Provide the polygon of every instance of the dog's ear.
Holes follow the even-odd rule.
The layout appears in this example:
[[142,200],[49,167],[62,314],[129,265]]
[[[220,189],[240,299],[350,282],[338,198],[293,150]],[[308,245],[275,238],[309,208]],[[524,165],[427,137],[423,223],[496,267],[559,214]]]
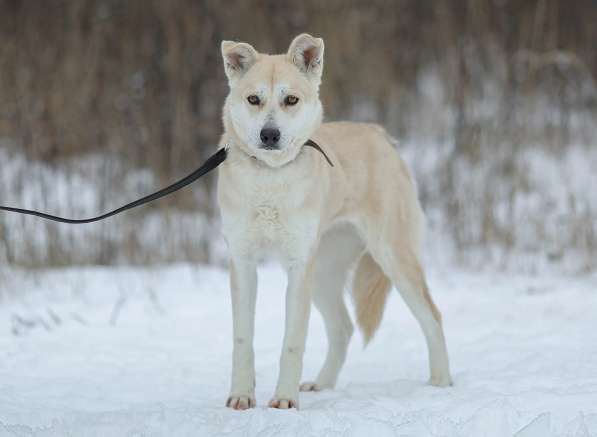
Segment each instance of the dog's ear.
[[287,54],[289,61],[293,63],[302,72],[319,86],[323,69],[324,41],[320,38],[315,38],[305,33],[298,36],[292,41]]
[[229,80],[230,86],[233,86],[236,81],[241,78],[256,61],[258,53],[252,46],[246,43],[241,43],[230,41],[222,41],[221,46],[221,50],[226,74]]

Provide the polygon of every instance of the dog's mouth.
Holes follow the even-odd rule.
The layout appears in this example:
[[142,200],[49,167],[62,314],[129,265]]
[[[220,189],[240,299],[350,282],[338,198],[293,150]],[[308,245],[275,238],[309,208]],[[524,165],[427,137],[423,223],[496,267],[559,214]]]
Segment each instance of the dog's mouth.
[[271,151],[276,150],[280,150],[280,146],[277,144],[271,145],[263,144],[262,144],[258,147],[261,149]]

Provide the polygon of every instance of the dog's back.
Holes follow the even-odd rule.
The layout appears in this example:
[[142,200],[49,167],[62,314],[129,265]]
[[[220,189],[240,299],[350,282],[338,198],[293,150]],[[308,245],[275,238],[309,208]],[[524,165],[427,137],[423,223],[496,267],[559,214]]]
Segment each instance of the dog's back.
[[420,257],[424,230],[424,216],[418,200],[416,187],[408,169],[394,146],[394,142],[384,128],[376,124],[349,122],[331,122],[322,124],[314,135],[315,139],[328,148],[339,163],[345,176],[345,182],[349,187],[342,215],[365,214],[380,218],[386,217],[385,223],[392,222],[408,231],[404,238],[412,238],[412,244]]

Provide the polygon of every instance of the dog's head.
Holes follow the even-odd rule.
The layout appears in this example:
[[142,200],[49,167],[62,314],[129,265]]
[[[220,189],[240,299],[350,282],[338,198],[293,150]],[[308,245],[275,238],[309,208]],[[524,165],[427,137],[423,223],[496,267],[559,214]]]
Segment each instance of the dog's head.
[[319,97],[319,88],[323,67],[324,44],[322,39],[303,34],[296,37],[292,42],[287,53],[283,55],[270,55],[258,53],[252,46],[246,43],[223,41],[221,47],[224,64],[230,87],[223,114],[226,133],[231,139],[234,146],[240,147],[247,153],[274,167],[283,165],[293,160],[298,154],[303,144],[320,125],[322,117],[322,107]]

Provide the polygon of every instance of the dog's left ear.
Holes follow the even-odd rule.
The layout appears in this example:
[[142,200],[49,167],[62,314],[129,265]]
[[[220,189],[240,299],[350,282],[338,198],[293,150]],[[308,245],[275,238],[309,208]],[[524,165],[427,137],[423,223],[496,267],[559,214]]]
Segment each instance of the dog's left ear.
[[316,38],[306,33],[298,36],[292,41],[287,54],[289,61],[291,62],[312,81],[319,85],[323,69],[324,41],[320,38]]

